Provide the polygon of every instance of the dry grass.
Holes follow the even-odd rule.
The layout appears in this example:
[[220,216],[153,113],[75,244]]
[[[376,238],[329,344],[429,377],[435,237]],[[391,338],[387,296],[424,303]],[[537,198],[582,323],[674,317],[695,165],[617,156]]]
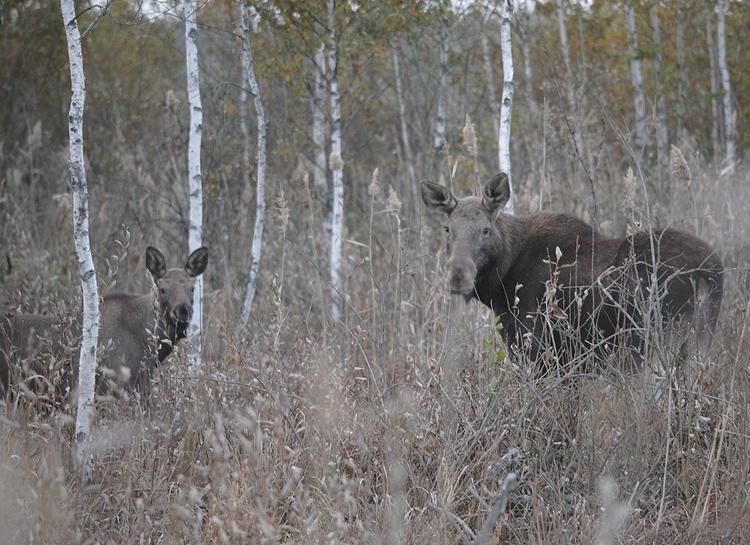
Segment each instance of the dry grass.
[[[0,543],[390,543],[635,543],[743,543],[750,532],[750,411],[748,364],[748,291],[743,243],[750,231],[737,203],[747,202],[746,171],[720,175],[692,166],[689,187],[672,187],[672,207],[654,205],[661,224],[674,223],[697,232],[719,247],[729,270],[718,338],[702,366],[695,365],[686,385],[674,394],[644,371],[624,375],[615,357],[600,374],[535,380],[530,367],[511,362],[486,309],[447,298],[440,278],[444,259],[429,221],[389,206],[378,186],[371,191],[362,220],[348,234],[347,315],[342,323],[332,324],[320,307],[326,276],[315,268],[324,249],[310,238],[310,224],[323,215],[302,191],[271,201],[292,212],[271,215],[283,237],[270,237],[265,281],[250,328],[238,331],[233,318],[236,299],[217,272],[208,278],[208,357],[200,378],[188,377],[181,352],[161,370],[148,408],[126,399],[104,399],[98,406],[94,481],[80,486],[70,462],[71,417],[6,403],[0,431]],[[46,282],[65,277],[29,260],[7,280],[39,308],[49,309],[55,299]],[[532,190],[520,195],[518,209],[532,208]],[[622,227],[629,219],[615,205],[610,214]],[[135,244],[118,259],[125,274]],[[685,223],[678,210],[698,210]],[[516,475],[515,488],[505,479],[511,472]]]

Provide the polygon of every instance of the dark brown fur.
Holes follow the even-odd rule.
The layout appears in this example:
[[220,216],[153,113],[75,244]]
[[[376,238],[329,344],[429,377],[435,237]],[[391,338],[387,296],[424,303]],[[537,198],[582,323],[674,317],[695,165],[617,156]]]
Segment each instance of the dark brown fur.
[[[185,337],[192,314],[192,290],[196,276],[202,274],[206,267],[208,258],[207,249],[201,248],[192,253],[183,269],[167,269],[163,255],[156,248],[148,247],[146,255],[146,265],[156,282],[156,292],[140,295],[124,293],[112,293],[103,298],[100,305],[101,320],[99,334],[98,363],[98,384],[101,390],[103,374],[122,377],[121,369],[127,369],[127,386],[146,391],[152,372],[172,351],[177,342]],[[68,325],[56,317],[10,313],[0,318],[0,395],[22,375],[37,374],[46,377],[51,373],[48,361],[64,367],[57,389],[64,390],[76,381],[77,354],[69,354],[68,346],[79,344],[79,324]]]
[[[666,326],[691,320],[698,332],[700,349],[705,353],[713,335],[723,296],[723,267],[720,259],[709,245],[690,234],[670,229],[613,239],[602,236],[582,220],[566,214],[537,214],[526,217],[509,216],[502,211],[509,195],[507,176],[499,174],[484,185],[482,197],[455,198],[446,188],[425,181],[421,187],[424,203],[446,213],[448,237],[448,282],[451,292],[479,300],[492,309],[502,322],[504,339],[518,351],[525,348],[534,360],[542,349],[567,362],[584,347],[606,351],[623,344],[642,352],[642,332],[648,320],[642,311],[649,303],[662,316],[655,321]],[[657,289],[653,291],[654,263]],[[564,331],[576,333],[565,338]]]

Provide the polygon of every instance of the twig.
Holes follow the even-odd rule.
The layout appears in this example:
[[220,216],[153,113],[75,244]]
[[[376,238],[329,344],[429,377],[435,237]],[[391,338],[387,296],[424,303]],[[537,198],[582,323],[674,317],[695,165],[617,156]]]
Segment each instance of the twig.
[[505,512],[510,493],[516,488],[517,482],[517,477],[515,473],[511,472],[506,477],[496,498],[495,504],[492,510],[488,514],[483,523],[479,536],[475,541],[475,545],[486,545],[494,530],[497,519]]

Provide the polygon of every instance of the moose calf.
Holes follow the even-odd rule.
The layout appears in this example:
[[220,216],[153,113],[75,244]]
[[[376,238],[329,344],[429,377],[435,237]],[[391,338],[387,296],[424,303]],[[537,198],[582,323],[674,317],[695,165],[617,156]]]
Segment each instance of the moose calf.
[[[140,295],[125,293],[113,293],[104,297],[100,305],[101,319],[99,337],[97,386],[102,389],[102,371],[119,377],[121,370],[126,369],[127,386],[147,393],[152,372],[171,352],[178,341],[186,337],[187,329],[192,317],[192,300],[195,278],[205,271],[208,261],[208,250],[204,246],[192,252],[183,268],[167,268],[163,254],[155,248],[149,246],[146,251],[146,266],[155,281],[156,291]],[[66,346],[79,345],[77,340],[73,343],[64,324],[55,317],[10,313],[0,318],[0,397],[18,379],[25,360],[36,381],[45,380],[53,367],[63,365],[59,387],[63,391],[77,380],[77,354],[66,354]],[[76,339],[80,337],[78,326],[72,334]]]

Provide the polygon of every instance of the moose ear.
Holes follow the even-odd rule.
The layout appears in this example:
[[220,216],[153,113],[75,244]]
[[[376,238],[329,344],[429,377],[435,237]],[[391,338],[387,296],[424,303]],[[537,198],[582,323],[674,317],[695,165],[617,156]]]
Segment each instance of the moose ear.
[[149,245],[146,250],[146,267],[151,273],[155,280],[157,280],[166,274],[166,261],[162,253],[157,249]]
[[184,270],[192,277],[197,277],[205,271],[208,261],[208,249],[204,246],[197,249],[189,256]]
[[448,214],[456,207],[457,201],[450,190],[446,187],[429,181],[423,181],[421,184],[421,194],[423,201],[428,208],[434,208],[439,209]]
[[488,211],[492,212],[506,205],[510,197],[510,186],[507,174],[501,171],[484,184],[482,191],[482,204]]

